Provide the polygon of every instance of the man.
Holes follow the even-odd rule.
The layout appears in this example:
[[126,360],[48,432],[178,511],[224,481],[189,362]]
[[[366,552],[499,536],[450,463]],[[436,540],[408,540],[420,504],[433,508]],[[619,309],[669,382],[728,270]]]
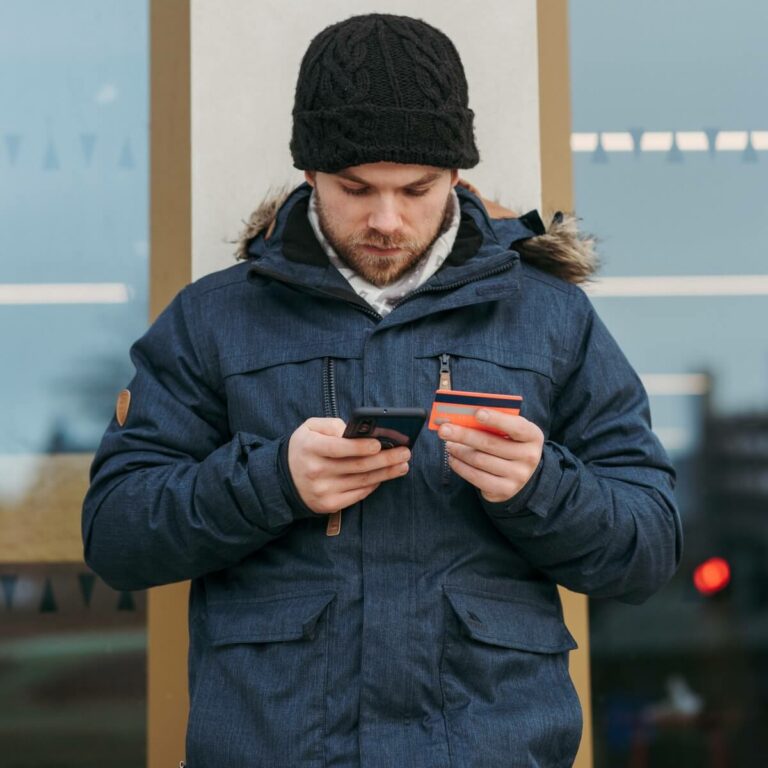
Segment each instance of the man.
[[[557,216],[546,233],[537,213],[493,220],[475,190],[458,184],[458,170],[478,163],[463,67],[451,40],[421,20],[373,13],[333,24],[312,40],[303,60],[297,85],[291,151],[307,182],[256,212],[242,246],[244,262],[185,287],[131,351],[136,372],[95,457],[83,519],[86,560],[114,587],[133,590],[190,578],[190,705],[186,755],[190,768],[299,766],[432,767],[570,766],[579,742],[582,716],[567,670],[567,654],[575,645],[562,620],[556,584],[594,596],[641,602],[668,581],[679,559],[681,533],[672,493],[674,473],[650,427],[646,395],[638,378],[577,284],[595,267],[587,244],[574,233],[572,220]],[[437,388],[523,396],[520,416],[480,409],[476,418],[498,433],[443,424],[438,434],[425,428],[411,450],[340,436],[354,406],[430,406]]]

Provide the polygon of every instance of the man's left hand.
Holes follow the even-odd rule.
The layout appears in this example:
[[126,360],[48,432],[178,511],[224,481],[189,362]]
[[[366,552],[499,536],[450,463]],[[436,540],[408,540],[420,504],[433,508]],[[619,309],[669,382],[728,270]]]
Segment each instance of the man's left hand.
[[452,424],[443,424],[439,430],[439,436],[446,441],[450,466],[457,474],[479,489],[483,498],[490,502],[501,502],[509,500],[521,490],[534,473],[541,459],[544,441],[543,431],[532,422],[522,417],[479,408],[475,416],[480,422],[503,432],[508,438],[481,430],[462,427]]

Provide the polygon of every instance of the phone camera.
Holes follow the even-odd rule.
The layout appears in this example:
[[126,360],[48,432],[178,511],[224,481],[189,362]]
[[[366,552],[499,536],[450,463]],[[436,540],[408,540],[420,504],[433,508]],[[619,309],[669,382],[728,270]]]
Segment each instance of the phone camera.
[[358,429],[359,433],[367,434],[371,431],[372,425],[372,420],[363,420],[360,424]]

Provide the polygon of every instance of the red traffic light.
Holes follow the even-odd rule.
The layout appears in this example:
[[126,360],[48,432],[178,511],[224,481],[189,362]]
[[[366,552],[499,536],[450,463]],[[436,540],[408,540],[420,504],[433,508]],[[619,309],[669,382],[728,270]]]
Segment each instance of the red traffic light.
[[729,584],[731,576],[730,566],[726,560],[720,557],[714,557],[705,561],[696,567],[693,576],[694,585],[701,594],[707,596],[712,595],[724,589]]

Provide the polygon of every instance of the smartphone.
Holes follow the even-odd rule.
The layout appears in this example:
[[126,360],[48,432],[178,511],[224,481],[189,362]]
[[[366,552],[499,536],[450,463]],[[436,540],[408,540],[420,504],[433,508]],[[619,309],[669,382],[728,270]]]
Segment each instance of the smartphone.
[[419,408],[359,407],[354,409],[352,416],[347,424],[343,437],[352,438],[369,437],[378,439],[384,449],[400,446],[412,447],[427,418],[427,410]]

